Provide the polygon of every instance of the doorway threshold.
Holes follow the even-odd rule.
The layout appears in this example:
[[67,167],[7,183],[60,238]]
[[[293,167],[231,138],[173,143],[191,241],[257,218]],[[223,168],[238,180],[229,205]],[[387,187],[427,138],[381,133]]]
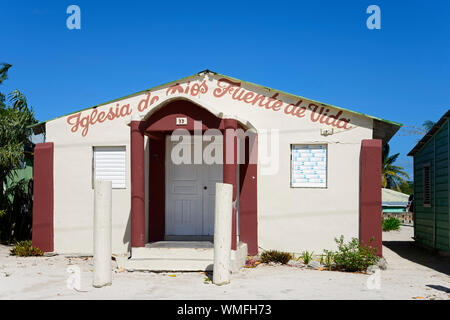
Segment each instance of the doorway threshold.
[[213,242],[214,238],[214,236],[210,235],[166,235],[165,238],[166,241],[206,241]]

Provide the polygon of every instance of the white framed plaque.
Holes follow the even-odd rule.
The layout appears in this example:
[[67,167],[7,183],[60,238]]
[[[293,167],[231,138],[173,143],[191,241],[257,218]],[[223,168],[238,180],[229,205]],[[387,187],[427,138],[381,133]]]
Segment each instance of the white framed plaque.
[[291,146],[291,187],[296,188],[327,188],[327,145],[323,144],[296,144]]
[[182,125],[187,125],[187,117],[177,117],[176,120],[176,124],[177,126]]

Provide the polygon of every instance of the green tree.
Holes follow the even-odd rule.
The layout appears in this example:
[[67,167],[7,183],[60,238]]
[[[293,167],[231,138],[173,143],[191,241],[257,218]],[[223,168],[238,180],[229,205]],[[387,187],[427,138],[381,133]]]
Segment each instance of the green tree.
[[[27,127],[36,122],[32,108],[28,106],[26,97],[18,90],[15,90],[10,93],[6,94],[0,91],[0,240],[9,240],[22,232],[22,230],[17,230],[24,220],[23,212],[31,213],[31,208],[24,208],[24,206],[30,206],[30,202],[25,203],[18,200],[26,198],[24,195],[26,182],[21,180],[12,185],[6,187],[7,178],[14,178],[16,171],[20,166],[24,160],[24,150],[25,144],[29,143],[29,138],[32,131]],[[8,71],[12,66],[3,62],[0,66],[0,85],[7,79]]]
[[414,185],[413,181],[408,181],[406,182],[401,184],[400,187],[402,193],[410,195],[414,193]]
[[398,160],[399,153],[390,156],[390,147],[388,143],[383,147],[382,154],[382,187],[395,190],[401,192],[401,185],[408,182],[405,180],[410,178],[408,174],[404,172],[402,167],[396,166],[393,164]]
[[[7,77],[7,73],[11,65],[5,63],[1,63],[3,64],[0,64],[0,86]],[[5,96],[0,90],[0,109],[3,109],[5,106]]]
[[426,120],[423,124],[422,126],[425,131],[427,131],[424,133],[427,133],[435,124],[436,123],[430,120]]
[[416,135],[423,136],[428,133],[428,132],[435,124],[436,123],[430,120],[425,120],[427,121],[424,121],[421,127],[404,125],[406,126],[402,127],[400,133],[397,135],[402,136],[414,136]]

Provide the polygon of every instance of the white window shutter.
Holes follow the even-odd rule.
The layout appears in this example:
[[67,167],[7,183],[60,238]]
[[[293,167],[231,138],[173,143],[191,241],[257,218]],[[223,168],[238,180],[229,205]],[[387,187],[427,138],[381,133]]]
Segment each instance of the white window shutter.
[[120,146],[118,147],[94,147],[94,180],[101,180],[112,181],[112,189],[121,189],[126,187],[126,150],[124,146]]

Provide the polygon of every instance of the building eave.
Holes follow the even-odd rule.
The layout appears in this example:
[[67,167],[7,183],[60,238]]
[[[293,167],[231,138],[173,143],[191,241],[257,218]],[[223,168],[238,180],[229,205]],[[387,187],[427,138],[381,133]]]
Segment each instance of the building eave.
[[450,117],[450,108],[441,118],[425,135],[416,145],[408,154],[408,156],[415,156],[423,147],[435,134],[447,121]]

